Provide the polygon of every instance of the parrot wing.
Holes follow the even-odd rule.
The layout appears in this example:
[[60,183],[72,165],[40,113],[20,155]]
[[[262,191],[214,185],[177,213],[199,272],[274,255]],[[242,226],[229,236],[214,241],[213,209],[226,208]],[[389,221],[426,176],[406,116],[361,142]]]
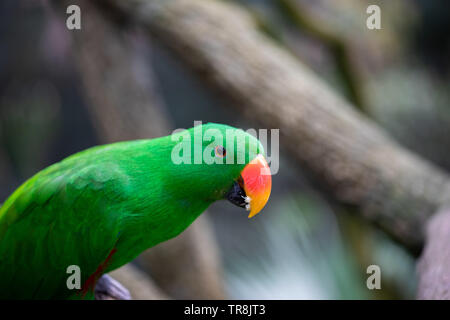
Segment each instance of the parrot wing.
[[66,282],[71,274],[67,274],[67,268],[74,265],[80,267],[81,275],[80,279],[81,285],[93,286],[115,251],[115,245],[121,232],[120,227],[121,218],[126,211],[121,205],[123,198],[128,196],[129,178],[115,162],[98,161],[89,157],[89,153],[82,153],[77,156],[73,156],[42,171],[23,184],[0,208],[0,298],[37,298],[41,299],[54,298],[67,298],[74,294],[74,290],[69,290]]

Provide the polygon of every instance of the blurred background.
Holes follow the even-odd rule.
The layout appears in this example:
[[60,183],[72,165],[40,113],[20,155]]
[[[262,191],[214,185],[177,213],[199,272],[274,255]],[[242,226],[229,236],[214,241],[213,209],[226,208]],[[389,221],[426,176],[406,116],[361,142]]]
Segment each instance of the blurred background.
[[[109,142],[166,135],[175,129],[192,127],[194,120],[223,123],[246,129],[259,129],[258,124],[227,107],[233,103],[204,84],[200,75],[191,71],[169,50],[156,41],[150,40],[138,26],[121,21],[110,23],[103,13],[86,1],[82,6],[82,30],[74,37],[65,26],[65,9],[49,1],[2,0],[0,8],[0,204],[27,178],[47,166],[88,147]],[[152,292],[135,293],[141,298],[324,299],[398,299],[413,298],[415,290],[415,257],[385,234],[325,195],[282,147],[279,172],[274,176],[271,199],[262,213],[249,221],[244,211],[224,201],[215,204],[182,235],[183,243],[173,241],[155,247],[133,263],[121,280],[126,287],[134,286],[128,276],[152,288]],[[232,2],[252,15],[263,33],[292,53],[368,117],[372,118],[400,143],[446,170],[450,170],[450,89],[449,85],[450,49],[450,8],[445,0],[397,0],[375,1],[347,0],[241,0]],[[366,9],[369,4],[378,4],[381,8],[382,30],[372,32],[365,27]],[[382,290],[367,290],[367,267],[372,264],[380,265],[382,272]],[[124,22],[127,28],[117,28]]]

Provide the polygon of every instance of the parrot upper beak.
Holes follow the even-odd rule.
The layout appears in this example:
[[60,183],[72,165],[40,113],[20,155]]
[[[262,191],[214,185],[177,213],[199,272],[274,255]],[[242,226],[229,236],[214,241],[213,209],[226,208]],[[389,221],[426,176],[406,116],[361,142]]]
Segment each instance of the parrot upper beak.
[[237,205],[245,208],[250,212],[248,217],[250,218],[259,213],[268,201],[271,191],[271,174],[270,169],[264,157],[261,154],[256,157],[248,164],[244,168],[241,174],[239,181],[235,183],[230,191],[227,195],[228,200]]

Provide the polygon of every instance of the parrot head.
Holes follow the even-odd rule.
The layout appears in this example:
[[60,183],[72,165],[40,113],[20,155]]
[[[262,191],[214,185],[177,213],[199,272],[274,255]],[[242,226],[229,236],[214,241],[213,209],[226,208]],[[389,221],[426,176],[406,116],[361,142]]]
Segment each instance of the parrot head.
[[264,149],[260,141],[252,135],[240,129],[225,125],[212,123],[208,123],[172,134],[171,139],[177,143],[172,152],[172,160],[179,169],[172,178],[179,181],[181,179],[184,185],[189,184],[189,190],[206,201],[213,202],[217,200],[225,199],[236,205],[249,211],[249,218],[253,217],[262,210],[269,198],[271,191],[271,176],[270,169],[266,160]]

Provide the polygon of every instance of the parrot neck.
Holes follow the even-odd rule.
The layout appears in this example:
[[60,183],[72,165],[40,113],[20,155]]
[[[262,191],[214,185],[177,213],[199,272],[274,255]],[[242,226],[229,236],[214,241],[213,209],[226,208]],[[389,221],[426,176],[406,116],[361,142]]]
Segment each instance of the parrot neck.
[[189,207],[180,200],[178,203],[170,206],[165,205],[163,210],[161,210],[163,203],[138,214],[129,216],[124,222],[123,227],[119,235],[115,248],[117,253],[108,268],[109,272],[133,260],[144,251],[160,243],[175,237],[184,231],[201,213],[207,209],[210,203],[191,203]]
[[207,200],[203,197],[199,197],[197,192],[187,192],[193,188],[180,187],[172,177],[172,172],[179,172],[181,167],[174,167],[170,159],[171,145],[167,143],[155,145],[155,139],[141,145],[143,150],[134,148],[132,156],[125,156],[126,164],[124,168],[130,178],[128,196],[126,203],[126,209],[127,213],[122,216],[121,228],[116,245],[116,253],[108,269],[112,270],[132,260],[145,250],[159,243],[170,239],[176,236],[186,229],[214,200]]
[[108,269],[112,270],[132,260],[143,251],[176,236],[186,229],[208,206],[217,199],[205,196],[207,187],[200,183],[195,184],[188,178],[192,175],[188,170],[196,169],[201,167],[186,167],[173,164],[171,157],[174,143],[166,137],[151,140],[138,142],[133,147],[121,154],[123,161],[120,165],[129,178],[129,184],[127,188],[126,213],[122,215],[121,227],[116,245],[116,253]]

